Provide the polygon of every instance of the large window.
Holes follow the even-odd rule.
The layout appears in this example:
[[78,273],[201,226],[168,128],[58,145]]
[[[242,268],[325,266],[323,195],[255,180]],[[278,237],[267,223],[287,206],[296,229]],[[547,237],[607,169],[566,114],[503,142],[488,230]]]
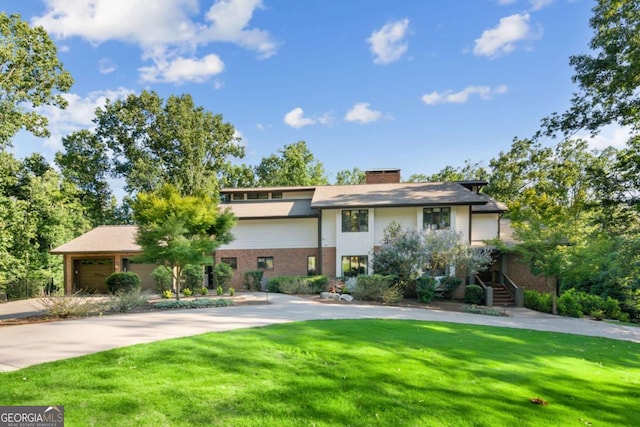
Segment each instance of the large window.
[[258,257],[257,260],[257,269],[262,270],[273,270],[274,268],[274,258],[272,257]]
[[368,209],[362,209],[360,210],[342,210],[342,232],[368,232]]
[[423,225],[424,229],[437,230],[442,229],[446,229],[450,228],[451,222],[451,209],[448,207],[439,207],[435,208],[424,208],[423,213]]
[[342,256],[342,275],[345,277],[354,277],[360,275],[367,274],[368,268],[368,256]]
[[223,257],[222,259],[221,257],[221,262],[229,265],[232,269],[237,270],[237,258],[235,257]]

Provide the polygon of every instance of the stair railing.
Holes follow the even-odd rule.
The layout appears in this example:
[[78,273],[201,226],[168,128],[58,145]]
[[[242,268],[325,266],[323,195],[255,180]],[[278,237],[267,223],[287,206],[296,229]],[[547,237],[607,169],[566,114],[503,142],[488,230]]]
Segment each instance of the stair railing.
[[491,286],[487,286],[482,280],[479,276],[478,274],[474,274],[475,282],[484,289],[485,293],[485,306],[490,307],[494,306],[493,305],[493,289]]
[[505,274],[503,274],[503,284],[508,293],[514,298],[516,306],[522,307],[524,302],[524,297],[523,288],[518,287],[513,280],[512,280]]

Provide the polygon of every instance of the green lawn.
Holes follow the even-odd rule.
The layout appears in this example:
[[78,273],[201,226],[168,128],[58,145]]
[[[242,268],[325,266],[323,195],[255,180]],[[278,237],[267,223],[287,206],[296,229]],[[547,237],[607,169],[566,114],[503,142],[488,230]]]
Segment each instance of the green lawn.
[[[624,426],[638,425],[640,418],[640,344],[553,333],[431,322],[380,320],[314,321],[203,335],[130,347],[0,374],[0,405],[64,405],[66,426],[189,426],[194,425],[251,426]],[[533,404],[529,399],[538,397],[549,403],[545,406]]]

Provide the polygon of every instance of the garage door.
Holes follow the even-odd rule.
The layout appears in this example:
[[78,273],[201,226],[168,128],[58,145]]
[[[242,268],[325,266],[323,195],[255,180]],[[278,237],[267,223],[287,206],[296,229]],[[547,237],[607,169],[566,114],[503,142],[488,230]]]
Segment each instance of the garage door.
[[87,259],[76,261],[76,289],[91,293],[107,293],[107,287],[105,281],[106,277],[113,273],[113,259]]

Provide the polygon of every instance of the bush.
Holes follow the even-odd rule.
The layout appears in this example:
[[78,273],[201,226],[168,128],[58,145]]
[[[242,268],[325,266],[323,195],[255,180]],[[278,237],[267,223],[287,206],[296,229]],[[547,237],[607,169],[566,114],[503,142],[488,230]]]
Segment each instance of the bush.
[[154,280],[157,292],[161,294],[167,290],[171,290],[173,286],[173,275],[170,269],[164,266],[158,266],[152,271],[151,275]]
[[135,273],[129,272],[115,272],[110,275],[105,280],[109,293],[114,294],[120,291],[129,292],[140,289],[140,280],[139,276]]
[[162,292],[161,297],[164,299],[170,299],[175,297],[174,293],[169,289]]
[[558,314],[569,317],[581,318],[583,315],[582,309],[578,298],[576,294],[574,289],[570,289],[570,290],[563,293],[558,299],[557,304]]
[[227,263],[222,262],[214,266],[213,273],[213,278],[214,282],[217,286],[221,286],[224,290],[228,289],[228,288],[233,276],[233,268]]
[[594,319],[600,321],[604,319],[605,318],[605,314],[603,310],[599,309],[592,311],[590,314]]
[[398,302],[402,300],[403,296],[403,290],[397,285],[392,285],[388,289],[381,291],[381,299],[383,303],[388,304],[393,304]]
[[182,292],[183,292],[184,297],[188,297],[192,296],[193,292],[190,288],[184,288]]
[[437,284],[436,279],[430,276],[423,276],[416,280],[416,292],[418,301],[425,303],[430,303],[435,295],[435,291]]
[[481,286],[477,285],[467,285],[465,289],[464,298],[464,302],[470,304],[484,305],[485,301],[485,291]]
[[218,286],[216,289],[216,293],[219,297],[220,296],[224,294],[224,290],[222,286]]
[[95,312],[99,312],[107,308],[105,302],[76,292],[75,294],[66,296],[52,296],[40,298],[38,301],[41,307],[45,309],[47,315],[56,318],[83,317]]
[[448,299],[452,298],[454,292],[457,287],[461,285],[462,279],[458,278],[454,276],[446,276],[440,280],[440,284],[444,290],[444,297]]
[[524,307],[537,311],[547,313],[552,313],[552,299],[551,294],[546,293],[542,293],[532,290],[524,290]]
[[235,292],[235,288],[231,287],[230,289],[229,287],[229,294],[230,296],[234,296]]
[[467,313],[475,314],[479,314],[493,316],[500,316],[500,314],[497,310],[490,308],[479,307],[476,305],[464,305],[463,307],[463,311]]
[[202,298],[200,299],[185,301],[186,300],[175,301],[177,300],[169,301],[162,301],[154,304],[154,308],[161,309],[172,309],[195,308],[199,308],[222,307],[234,305],[232,300]]
[[392,286],[394,277],[392,276],[386,276],[374,274],[372,275],[361,275],[357,277],[355,286],[351,293],[355,299],[366,301],[383,301],[383,296],[388,289]]
[[204,286],[199,289],[199,291],[200,295],[205,296],[208,294],[208,289]]
[[122,313],[127,312],[135,308],[146,306],[149,294],[148,291],[141,291],[138,289],[127,292],[121,290],[112,295],[109,302],[109,308],[112,310],[117,311]]
[[192,293],[203,286],[203,267],[200,265],[187,265],[182,272],[182,289],[189,289]]
[[246,289],[252,291],[261,291],[261,284],[264,273],[262,270],[256,270],[254,271],[248,271],[244,273],[243,278],[243,282]]
[[8,300],[27,299],[42,295],[44,287],[44,283],[36,280],[26,279],[28,280],[19,280],[8,283],[5,290]]
[[321,292],[326,289],[328,282],[328,277],[320,275],[322,276],[281,276],[270,279],[267,285],[267,289],[271,292],[290,294],[312,294]]

